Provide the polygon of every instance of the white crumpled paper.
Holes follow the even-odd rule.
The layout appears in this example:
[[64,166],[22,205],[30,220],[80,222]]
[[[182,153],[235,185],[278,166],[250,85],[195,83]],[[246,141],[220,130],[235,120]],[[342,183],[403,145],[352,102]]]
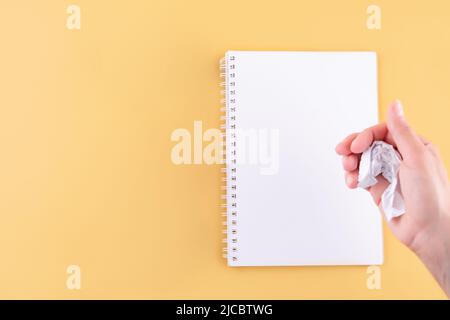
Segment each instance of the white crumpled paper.
[[401,192],[398,176],[398,172],[401,161],[400,154],[395,150],[393,146],[382,141],[376,141],[362,154],[359,167],[358,187],[367,188],[374,185],[378,182],[376,177],[381,174],[390,183],[383,193],[381,199],[381,205],[388,221],[405,213],[405,207],[403,198]]

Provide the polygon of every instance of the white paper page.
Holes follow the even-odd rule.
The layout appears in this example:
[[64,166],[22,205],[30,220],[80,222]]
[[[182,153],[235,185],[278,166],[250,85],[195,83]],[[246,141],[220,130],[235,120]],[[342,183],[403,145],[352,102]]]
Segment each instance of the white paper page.
[[[234,69],[227,72],[227,82],[234,81],[236,112],[236,125],[238,129],[258,129],[279,130],[278,168],[275,174],[262,174],[261,169],[270,165],[248,164],[248,154],[237,153],[238,164],[236,168],[236,185],[237,223],[235,227],[237,243],[233,245],[237,250],[233,255],[237,259],[228,259],[230,266],[334,265],[362,265],[383,264],[382,219],[369,194],[363,190],[349,190],[345,185],[341,159],[334,152],[336,144],[347,135],[378,123],[377,98],[377,71],[376,54],[372,52],[256,52],[228,51],[226,57],[228,64],[233,58]],[[265,134],[258,132],[258,139],[262,139]],[[234,78],[230,79],[230,72],[234,72]],[[228,220],[230,226],[231,220],[230,214]]]

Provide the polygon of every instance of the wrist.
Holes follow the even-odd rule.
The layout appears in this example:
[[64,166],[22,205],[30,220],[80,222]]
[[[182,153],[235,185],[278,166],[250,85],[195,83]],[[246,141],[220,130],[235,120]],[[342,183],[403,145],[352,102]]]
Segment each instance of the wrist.
[[417,235],[413,245],[411,247],[412,251],[416,254],[429,270],[450,299],[450,215],[442,215],[438,222],[432,228],[428,228]]

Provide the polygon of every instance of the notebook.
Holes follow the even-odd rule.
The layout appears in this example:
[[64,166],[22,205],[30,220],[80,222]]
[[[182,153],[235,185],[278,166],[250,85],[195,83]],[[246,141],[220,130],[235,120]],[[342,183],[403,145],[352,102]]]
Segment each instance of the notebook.
[[224,254],[230,266],[361,265],[383,264],[382,219],[369,194],[364,189],[350,190],[345,185],[341,160],[334,152],[336,144],[348,134],[372,126],[378,122],[377,99],[377,60],[375,52],[270,52],[228,51],[220,63],[224,100],[222,98],[226,157],[224,196],[226,234]]

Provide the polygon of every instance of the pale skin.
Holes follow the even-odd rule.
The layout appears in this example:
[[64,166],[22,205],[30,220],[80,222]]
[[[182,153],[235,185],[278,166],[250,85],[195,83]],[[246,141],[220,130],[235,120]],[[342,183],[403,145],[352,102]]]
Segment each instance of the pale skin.
[[[450,186],[446,169],[436,147],[426,139],[416,134],[406,121],[400,101],[396,100],[388,108],[387,122],[376,125],[358,133],[352,133],[336,146],[336,152],[342,156],[342,163],[345,174],[345,181],[347,186],[352,189],[357,187],[358,179],[358,166],[361,153],[367,149],[376,140],[382,140],[395,146],[402,156],[402,162],[399,171],[399,179],[402,193],[405,201],[406,213],[388,222],[390,228],[395,237],[414,252],[421,260],[433,275],[444,291],[450,298]],[[367,189],[384,217],[380,203],[381,195],[389,183],[382,177],[378,177],[379,183]]]

